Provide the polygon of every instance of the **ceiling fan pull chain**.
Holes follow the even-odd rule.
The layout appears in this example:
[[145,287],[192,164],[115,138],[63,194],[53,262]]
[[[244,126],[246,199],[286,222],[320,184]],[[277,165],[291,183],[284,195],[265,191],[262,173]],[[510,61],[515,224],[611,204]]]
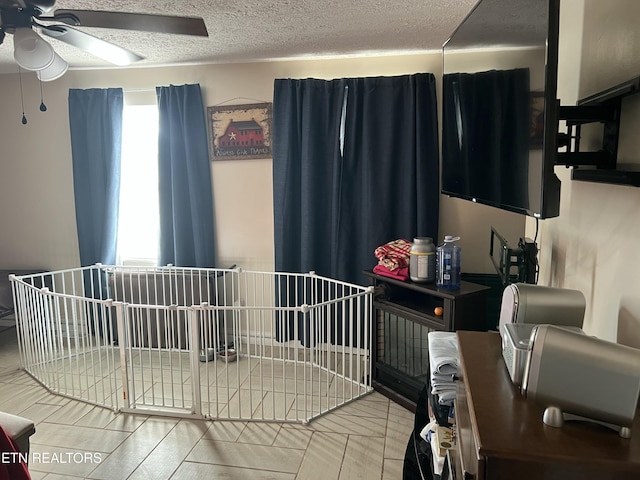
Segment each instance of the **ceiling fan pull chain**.
[[39,107],[41,112],[46,112],[47,110],[47,108],[45,104],[44,105],[43,94],[43,89],[42,82],[39,78],[40,88],[41,98],[41,102],[40,107]]
[[27,119],[24,110],[24,100],[23,96],[22,77],[22,70],[20,66],[19,67],[19,76],[20,92],[21,96],[22,114],[22,118],[21,123],[24,125],[28,124],[27,123]]

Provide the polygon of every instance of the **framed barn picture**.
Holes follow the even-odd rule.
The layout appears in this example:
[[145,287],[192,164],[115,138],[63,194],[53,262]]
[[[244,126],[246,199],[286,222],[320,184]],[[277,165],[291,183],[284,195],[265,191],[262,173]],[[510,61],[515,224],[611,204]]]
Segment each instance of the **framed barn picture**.
[[210,157],[212,161],[222,160],[233,160],[271,158],[272,154],[271,129],[272,109],[272,103],[217,106],[207,107],[207,114],[208,120]]
[[532,91],[530,98],[530,146],[533,148],[542,148],[543,144],[544,130],[544,92],[536,91]]

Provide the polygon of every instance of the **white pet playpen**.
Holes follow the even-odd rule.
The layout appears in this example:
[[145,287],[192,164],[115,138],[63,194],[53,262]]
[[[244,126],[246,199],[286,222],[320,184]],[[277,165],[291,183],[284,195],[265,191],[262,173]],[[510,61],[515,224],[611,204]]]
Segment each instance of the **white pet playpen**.
[[10,277],[13,289],[19,349],[24,369],[51,392],[125,412],[221,419],[307,422],[371,391],[372,289],[309,274],[266,273],[231,269],[198,269],[171,267],[139,268],[97,265],[90,267],[30,275]]

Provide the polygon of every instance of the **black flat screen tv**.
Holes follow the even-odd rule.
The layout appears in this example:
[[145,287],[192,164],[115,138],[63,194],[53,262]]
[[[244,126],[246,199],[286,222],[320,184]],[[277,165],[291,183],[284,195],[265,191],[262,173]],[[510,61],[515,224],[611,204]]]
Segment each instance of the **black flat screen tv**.
[[556,160],[559,104],[557,98],[557,81],[559,0],[480,0],[443,46],[442,194],[444,194],[539,218],[559,216],[560,182],[553,171]]

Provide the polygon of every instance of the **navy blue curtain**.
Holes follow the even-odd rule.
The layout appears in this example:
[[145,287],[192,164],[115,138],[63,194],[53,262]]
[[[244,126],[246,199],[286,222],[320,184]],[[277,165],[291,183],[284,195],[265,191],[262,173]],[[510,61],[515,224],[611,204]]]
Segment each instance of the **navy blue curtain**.
[[156,87],[159,112],[159,168],[160,250],[159,261],[161,265],[170,264],[180,266],[201,267],[206,268],[215,266],[214,227],[211,175],[208,147],[206,119],[200,86],[196,84],[178,86]]
[[[438,237],[439,203],[439,165],[435,79],[431,73],[402,76],[342,79],[328,81],[313,79],[276,79],[274,87],[273,123],[273,161],[275,244],[275,266],[277,271],[298,272],[316,271],[320,275],[356,284],[365,284],[366,280],[362,272],[375,266],[374,249],[394,239],[421,236]],[[290,320],[289,325],[276,327],[279,338],[291,338],[292,325]]]
[[345,79],[327,81],[314,79],[276,79],[274,89],[273,128],[273,164],[275,243],[275,265],[277,271],[298,272],[315,271],[321,275],[356,284],[366,284],[362,271],[375,266],[374,248],[392,240],[420,236],[437,238],[439,203],[439,165],[435,79],[431,73],[404,76]]
[[96,263],[115,264],[120,185],[123,94],[121,89],[90,89],[86,90],[70,89],[68,101],[72,152],[73,172],[76,218],[79,245],[80,261],[82,266],[92,265]]
[[304,273],[314,270],[323,275],[330,274],[331,259],[336,256],[338,203],[340,195],[341,151],[341,114],[345,98],[346,80],[329,81],[312,79],[298,80],[275,80],[273,111],[273,180],[275,247],[275,271],[298,273]]
[[392,240],[402,238],[410,240],[417,236],[438,237],[439,209],[439,160],[436,89],[435,77],[431,73],[390,77],[358,78],[349,81],[345,122],[344,154],[341,164],[341,183],[338,216],[338,242],[336,256],[333,260],[331,276],[351,283],[364,284],[363,270],[372,268],[377,262],[373,254],[375,248]]
[[[73,170],[74,191],[80,262],[82,267],[99,263],[110,265],[115,263],[120,186],[123,97],[122,89],[90,89],[86,90],[70,89],[68,98]],[[103,299],[108,297],[106,277],[100,270],[92,269],[85,272],[84,279],[85,295]],[[90,331],[102,335],[111,331],[107,325],[110,320],[108,312],[105,318],[99,312],[90,307],[88,314]]]

